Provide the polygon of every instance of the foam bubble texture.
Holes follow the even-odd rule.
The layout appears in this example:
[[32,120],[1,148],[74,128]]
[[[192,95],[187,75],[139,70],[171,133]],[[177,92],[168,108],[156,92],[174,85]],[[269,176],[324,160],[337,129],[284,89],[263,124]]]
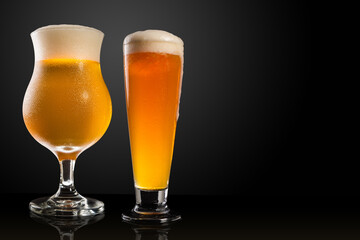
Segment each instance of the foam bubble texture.
[[35,54],[35,61],[49,59],[69,58],[72,59],[82,59],[91,60],[99,62],[100,60],[100,56],[101,46],[104,35],[102,32],[96,29],[79,25],[50,25],[38,29],[31,33],[31,37],[33,42]]
[[130,34],[125,38],[123,43],[124,47],[124,54],[127,54],[137,52],[158,52],[174,54],[183,56],[183,41],[178,37],[168,32],[160,30],[148,30],[144,31],[140,31]]

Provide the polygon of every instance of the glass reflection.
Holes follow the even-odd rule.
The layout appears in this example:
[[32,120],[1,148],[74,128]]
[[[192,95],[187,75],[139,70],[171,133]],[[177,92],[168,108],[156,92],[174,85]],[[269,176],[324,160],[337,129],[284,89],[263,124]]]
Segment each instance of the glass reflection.
[[35,214],[31,212],[30,217],[37,222],[44,224],[49,225],[57,229],[58,232],[61,240],[73,240],[74,238],[74,233],[79,229],[87,225],[96,223],[97,222],[103,219],[105,215],[104,214],[100,214],[95,216],[81,217],[71,218],[63,218],[47,216],[42,216]]
[[168,240],[168,234],[171,229],[169,224],[152,225],[146,224],[142,225],[136,224],[131,224],[132,229],[135,233],[135,240]]

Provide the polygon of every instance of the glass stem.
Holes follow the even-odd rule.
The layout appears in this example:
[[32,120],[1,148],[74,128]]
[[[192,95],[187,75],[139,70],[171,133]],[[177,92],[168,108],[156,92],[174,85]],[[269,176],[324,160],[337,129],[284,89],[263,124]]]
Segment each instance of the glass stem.
[[75,197],[79,195],[76,190],[74,184],[74,176],[75,160],[63,160],[59,162],[60,164],[60,181],[59,188],[56,194],[54,195],[57,197],[66,198],[70,198]]

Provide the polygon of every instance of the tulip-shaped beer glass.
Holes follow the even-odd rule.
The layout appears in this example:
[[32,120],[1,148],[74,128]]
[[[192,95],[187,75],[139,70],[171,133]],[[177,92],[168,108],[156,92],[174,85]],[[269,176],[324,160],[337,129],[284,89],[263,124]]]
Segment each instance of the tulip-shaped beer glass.
[[99,63],[101,46],[104,34],[100,31],[92,28],[76,25],[52,25],[40,28],[31,33],[35,55],[35,64],[33,74],[25,94],[23,105],[23,116],[25,124],[29,132],[37,141],[55,154],[60,164],[60,181],[59,188],[56,194],[50,197],[36,199],[29,203],[30,210],[37,214],[55,216],[89,216],[98,214],[104,211],[104,205],[101,201],[81,196],[74,187],[74,168],[76,159],[80,153],[94,144],[102,137],[109,125],[112,113],[112,106],[110,96],[102,76]]
[[180,216],[170,212],[167,206],[167,196],[168,186],[178,114],[182,79],[183,59],[183,40],[167,32],[158,30],[148,30],[133,33],[127,36],[124,41],[124,61],[125,85],[128,123],[131,151],[132,163],[135,186],[136,205],[132,210],[122,215],[123,219],[130,222],[144,222],[161,223],[174,221],[180,219]]

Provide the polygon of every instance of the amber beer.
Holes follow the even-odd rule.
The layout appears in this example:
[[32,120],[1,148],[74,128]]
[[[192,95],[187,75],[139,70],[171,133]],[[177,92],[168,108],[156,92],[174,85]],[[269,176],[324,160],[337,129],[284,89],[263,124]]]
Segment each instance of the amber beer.
[[24,111],[23,111],[25,123],[30,133],[36,140],[50,149],[59,157],[59,160],[68,159],[75,159],[79,153],[89,147],[100,139],[105,132],[110,122],[111,116],[111,101],[101,74],[99,62],[88,60],[64,59],[49,59],[36,62],[32,80],[28,87],[29,90],[25,97]]
[[80,153],[98,141],[105,132],[110,122],[112,113],[112,106],[110,96],[102,76],[100,68],[100,54],[104,33],[97,29],[85,26],[70,24],[47,25],[37,29],[30,34],[34,48],[35,61],[33,73],[24,97],[23,106],[23,116],[26,127],[32,136],[41,144],[54,153],[59,161],[60,172],[59,187],[56,193],[49,197],[43,197],[32,200],[29,204],[30,211],[38,215],[43,215],[53,217],[72,217],[93,216],[104,212],[104,203],[98,200],[81,196],[76,190],[74,183],[74,171],[76,159]]
[[124,56],[125,84],[127,111],[131,150],[135,186],[140,189],[147,190],[155,190],[167,188],[169,179],[177,121],[181,87],[183,59],[183,43],[181,39],[171,34],[161,31],[149,30],[151,31],[138,32],[127,37],[124,42]]
[[27,128],[33,137],[40,143],[52,151],[60,161],[66,159],[75,160],[80,153],[98,141],[106,131],[111,119],[112,107],[110,96],[102,76],[99,60],[99,53],[102,35],[91,28],[62,25],[37,30],[32,34],[35,50],[35,64],[33,74],[24,97],[23,108],[23,117]]

